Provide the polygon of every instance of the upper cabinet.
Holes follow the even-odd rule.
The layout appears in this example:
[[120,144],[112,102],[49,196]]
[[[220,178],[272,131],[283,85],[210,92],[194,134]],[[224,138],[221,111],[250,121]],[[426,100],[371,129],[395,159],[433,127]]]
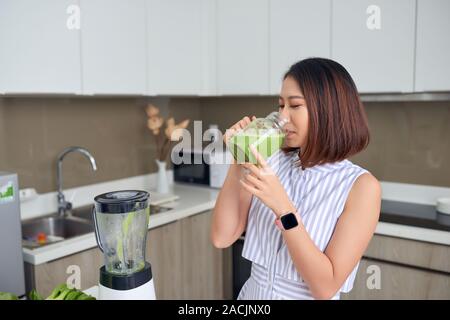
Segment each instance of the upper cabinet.
[[333,0],[332,5],[332,58],[346,67],[355,81],[359,91],[363,93],[392,92],[412,92],[414,75],[415,13],[416,0]]
[[278,95],[280,91],[282,79],[284,74],[293,63],[308,57],[329,57],[331,40],[330,35],[330,26],[331,0],[318,0],[314,1],[306,0],[270,0],[270,93]]
[[76,21],[79,16],[78,0],[41,0],[37,1],[17,0],[0,0],[0,93],[13,94],[33,94],[38,93],[75,94],[81,91],[80,61],[79,57],[80,41],[80,36]]
[[80,0],[82,14],[81,33],[81,50],[83,89],[84,94],[133,94],[142,95],[146,93],[146,68],[145,17],[145,0]]
[[415,91],[450,91],[450,20],[449,16],[450,10],[450,1],[446,0],[418,0],[417,25],[416,64]]
[[204,84],[204,77],[208,76],[205,72],[211,55],[203,49],[208,46],[210,39],[207,33],[211,30],[211,26],[208,22],[208,3],[203,0],[147,0],[147,24],[148,62],[147,68],[148,80],[148,94],[153,95],[157,94],[166,95],[196,95],[202,93],[208,93],[209,87]]
[[269,0],[217,0],[217,89],[219,95],[263,94],[269,94]]
[[449,0],[188,0],[0,0],[0,94],[26,94],[173,95],[200,96],[235,95],[279,95],[283,76],[293,63],[308,57],[329,57],[343,65],[353,77],[360,93],[396,93],[450,91],[450,37]]

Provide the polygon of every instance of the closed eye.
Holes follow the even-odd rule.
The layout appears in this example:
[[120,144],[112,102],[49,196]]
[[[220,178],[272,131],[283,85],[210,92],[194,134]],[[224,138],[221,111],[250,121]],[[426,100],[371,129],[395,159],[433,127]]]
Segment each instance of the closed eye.
[[[290,108],[293,109],[299,109],[297,108],[302,107],[302,105],[291,105]],[[279,108],[282,109],[286,106],[284,105],[279,105]]]

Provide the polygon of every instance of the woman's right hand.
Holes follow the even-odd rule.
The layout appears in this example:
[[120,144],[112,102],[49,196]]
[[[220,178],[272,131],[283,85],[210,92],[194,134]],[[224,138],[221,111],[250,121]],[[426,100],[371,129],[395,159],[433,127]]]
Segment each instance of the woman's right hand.
[[226,131],[223,137],[224,142],[228,147],[228,142],[232,135],[237,131],[241,129],[243,129],[252,121],[256,119],[255,115],[250,118],[251,117],[246,116],[232,126],[228,129]]

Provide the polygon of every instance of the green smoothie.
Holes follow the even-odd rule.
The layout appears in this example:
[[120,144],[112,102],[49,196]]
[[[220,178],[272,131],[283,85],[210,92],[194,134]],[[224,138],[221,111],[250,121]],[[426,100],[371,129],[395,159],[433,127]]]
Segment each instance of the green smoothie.
[[268,158],[280,149],[284,140],[284,134],[275,130],[259,129],[253,129],[240,132],[237,133],[230,138],[229,143],[229,149],[237,163],[242,163],[247,162],[256,164],[257,162],[255,157],[249,148],[252,144],[265,160]]

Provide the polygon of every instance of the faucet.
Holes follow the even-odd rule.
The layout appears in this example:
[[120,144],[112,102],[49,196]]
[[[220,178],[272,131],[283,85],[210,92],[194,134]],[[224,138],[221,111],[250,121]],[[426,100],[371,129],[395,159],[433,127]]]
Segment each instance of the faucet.
[[97,169],[96,162],[93,156],[85,148],[73,146],[65,149],[59,154],[57,162],[57,186],[58,190],[57,194],[58,208],[58,212],[59,216],[63,217],[66,215],[66,211],[72,209],[72,204],[73,203],[66,201],[65,197],[63,193],[62,180],[62,162],[66,155],[72,152],[78,152],[86,156],[89,160],[94,171],[98,170]]

